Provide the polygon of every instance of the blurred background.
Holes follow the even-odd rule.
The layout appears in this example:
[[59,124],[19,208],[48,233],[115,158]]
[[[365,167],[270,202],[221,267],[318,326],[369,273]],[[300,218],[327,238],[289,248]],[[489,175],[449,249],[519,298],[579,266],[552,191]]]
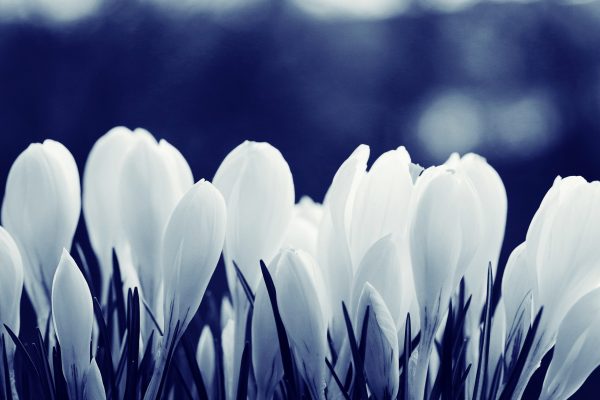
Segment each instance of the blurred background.
[[[373,157],[404,144],[414,160],[424,166],[443,162],[451,152],[478,152],[487,158],[503,178],[510,199],[503,260],[524,237],[530,220],[556,175],[582,175],[592,181],[600,177],[600,2],[564,1],[377,0],[0,0],[0,195],[13,159],[31,142],[51,138],[61,141],[73,152],[81,171],[94,140],[113,126],[143,127],[181,149],[196,177],[211,179],[224,155],[245,139],[268,141],[280,149],[293,171],[297,195],[306,194],[320,202],[338,166],[359,143],[371,144]],[[578,398],[589,398],[598,385],[600,374],[592,376]]]

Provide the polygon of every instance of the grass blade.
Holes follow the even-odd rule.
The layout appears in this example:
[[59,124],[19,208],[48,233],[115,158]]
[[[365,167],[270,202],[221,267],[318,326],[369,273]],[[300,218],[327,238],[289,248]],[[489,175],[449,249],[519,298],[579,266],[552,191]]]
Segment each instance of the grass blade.
[[253,309],[254,304],[255,296],[252,291],[252,290],[245,277],[241,270],[239,268],[235,261],[232,261],[237,277],[244,291],[250,305]]
[[208,400],[208,395],[206,389],[206,387],[193,350],[188,335],[185,335],[183,339],[183,347],[185,356],[197,390],[200,400]]

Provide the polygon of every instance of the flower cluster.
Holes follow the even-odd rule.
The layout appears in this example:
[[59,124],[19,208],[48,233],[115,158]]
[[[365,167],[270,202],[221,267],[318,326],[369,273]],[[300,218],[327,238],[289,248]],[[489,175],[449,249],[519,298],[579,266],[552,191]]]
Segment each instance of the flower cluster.
[[[453,155],[442,165],[421,169],[403,147],[381,154],[368,169],[369,147],[361,145],[339,166],[321,205],[304,196],[296,203],[292,173],[282,154],[268,143],[243,142],[224,159],[212,181],[196,180],[180,151],[142,129],[116,127],[98,140],[87,158],[82,183],[73,157],[63,145],[51,140],[30,145],[14,162],[7,178],[0,232],[0,321],[2,325],[0,391],[5,398],[28,397],[32,392],[50,399],[157,399],[161,398],[278,399],[418,399],[422,398],[519,399],[544,358],[553,349],[540,396],[545,399],[565,399],[574,394],[600,362],[600,194],[600,184],[579,177],[557,178],[533,218],[524,242],[514,249],[505,267],[498,267],[508,205],[504,186],[497,172],[479,155]],[[24,344],[19,338],[21,297],[23,285],[37,316],[38,329],[35,343]],[[70,253],[81,210],[96,262],[89,262],[77,244],[79,266]],[[223,296],[205,295],[222,254],[229,292]],[[197,313],[204,298],[212,304],[211,312]]]

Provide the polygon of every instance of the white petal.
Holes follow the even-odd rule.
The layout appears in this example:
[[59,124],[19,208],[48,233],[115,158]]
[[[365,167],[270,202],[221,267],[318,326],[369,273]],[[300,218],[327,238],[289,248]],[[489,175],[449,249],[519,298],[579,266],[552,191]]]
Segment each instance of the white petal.
[[369,250],[364,257],[358,269],[354,278],[352,293],[351,308],[353,314],[356,312],[361,294],[365,285],[367,282],[376,289],[383,299],[396,324],[399,325],[405,322],[409,307],[410,299],[405,296],[405,286],[412,285],[409,281],[405,270],[411,266],[407,265],[401,265],[397,247],[390,236],[386,236],[377,241]]
[[223,297],[221,304],[220,311],[220,325],[221,329],[224,329],[226,324],[230,319],[234,319],[234,310],[232,305],[231,302],[228,297]]
[[315,269],[314,262],[308,254],[301,251],[285,250],[281,255],[275,278],[275,285],[280,313],[293,349],[297,359],[302,360],[300,367],[300,372],[307,383],[314,398],[324,398],[325,380],[325,359],[327,352],[327,345],[326,340],[327,330],[319,301],[319,295],[311,271]]
[[236,372],[234,369],[234,346],[235,324],[234,320],[230,319],[227,322],[221,334],[221,342],[223,354],[223,370],[225,383],[226,397],[227,399],[234,398],[235,391],[234,382],[234,375]]
[[173,326],[179,320],[182,334],[191,319],[197,311],[209,282],[214,272],[222,250],[225,235],[226,219],[225,203],[220,193],[209,182],[201,180],[192,187],[181,199],[173,211],[165,230],[163,240],[162,263],[164,275],[164,287],[165,293],[164,314],[169,322],[166,326]]
[[[364,323],[367,307],[369,307],[369,315],[367,335],[366,340],[365,369],[367,382],[370,390],[375,399],[392,399],[396,398],[399,388],[399,351],[396,333],[396,325],[383,299],[375,288],[367,282],[363,288],[356,316],[357,324],[355,330],[361,330]],[[361,340],[359,334],[357,340]]]
[[135,141],[125,158],[119,183],[119,202],[125,240],[130,244],[133,259],[146,300],[159,320],[163,310],[158,306],[160,285],[162,278],[162,272],[160,266],[160,255],[162,236],[170,214],[182,196],[194,184],[189,168],[185,169],[183,157],[172,147],[162,140],[160,146],[147,131],[137,129],[133,132]]
[[86,372],[84,379],[83,400],[106,400],[106,393],[105,393],[101,374],[95,359],[94,357],[91,362]]
[[541,398],[550,399],[567,399],[575,393],[600,363],[600,313],[600,289],[595,289],[584,296],[569,310],[559,328],[553,357],[544,382]]
[[353,264],[357,266],[369,248],[378,240],[384,236],[392,234],[396,240],[404,236],[408,219],[410,199],[413,185],[409,170],[410,159],[407,160],[406,150],[402,149],[390,151],[383,154],[376,160],[366,175],[362,179],[357,189],[353,205],[352,217],[350,225],[350,245],[352,254]]
[[53,281],[52,290],[52,312],[55,331],[61,347],[63,373],[68,384],[71,398],[79,398],[82,393],[84,376],[90,363],[90,346],[93,322],[93,308],[91,295],[85,279],[75,262],[66,250],[64,250]]
[[10,235],[4,228],[0,227],[0,292],[2,297],[0,303],[0,324],[7,324],[15,333],[19,334],[20,322],[20,304],[23,285],[23,266],[21,256],[16,244]]
[[72,156],[64,146],[57,142],[47,140],[42,144],[33,144],[20,154],[11,167],[7,180],[4,200],[2,206],[2,221],[4,226],[11,234],[18,246],[23,259],[25,286],[38,315],[39,322],[43,324],[48,316],[50,304],[50,290],[54,273],[59,262],[63,248],[70,248],[80,212],[80,190],[77,166]]
[[[283,369],[277,332],[272,307],[264,281],[261,280],[258,287],[255,298],[252,325],[252,359],[256,381],[257,389],[257,398],[263,399],[271,399],[276,386],[283,377]],[[271,263],[269,269],[272,275],[276,275],[277,263]]]
[[214,340],[212,332],[208,325],[202,329],[197,350],[197,360],[202,377],[208,396],[210,397],[214,395],[215,373],[215,365],[216,359],[215,355]]
[[255,288],[258,283],[260,272],[259,260],[264,260],[267,264],[273,258],[280,246],[291,217],[294,204],[294,186],[289,166],[279,151],[268,143],[259,143],[246,141],[234,149],[223,161],[216,173],[213,182],[223,195],[227,204],[228,222],[225,249],[225,257],[228,264],[228,281],[231,289],[237,286],[237,279],[231,268],[230,261],[235,261],[250,284]]
[[120,217],[118,201],[118,184],[124,159],[133,141],[133,133],[125,127],[115,127],[97,140],[89,154],[86,163],[83,176],[83,211],[87,229],[91,244],[100,262],[105,285],[112,272],[112,248],[116,246],[121,235]]

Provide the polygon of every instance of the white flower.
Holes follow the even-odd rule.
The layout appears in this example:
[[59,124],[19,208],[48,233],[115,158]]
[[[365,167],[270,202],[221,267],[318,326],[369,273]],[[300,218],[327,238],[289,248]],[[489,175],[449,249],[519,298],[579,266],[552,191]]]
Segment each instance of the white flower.
[[215,365],[216,359],[213,334],[209,326],[207,324],[202,330],[199,341],[196,356],[199,367],[206,390],[209,398],[215,395]]
[[358,332],[357,341],[361,342],[360,332],[364,323],[367,307],[369,308],[368,328],[366,335],[365,371],[367,383],[374,399],[396,399],[399,388],[399,346],[396,334],[396,325],[383,299],[375,288],[366,282],[363,288],[355,318],[357,324],[355,328]]
[[236,371],[234,368],[234,344],[236,325],[235,320],[231,319],[227,321],[227,322],[221,333],[221,343],[223,355],[223,365],[224,383],[227,399],[234,399],[236,391],[235,380]]
[[[292,175],[287,163],[279,151],[269,144],[245,141],[227,155],[216,172],[213,183],[222,193],[227,205],[227,228],[223,254],[226,267],[227,280],[235,309],[235,324],[239,328],[235,331],[234,370],[239,371],[244,344],[247,315],[249,306],[233,266],[234,261],[253,290],[257,287],[260,276],[260,260],[269,263],[278,251],[282,243],[291,218],[294,206],[294,187]],[[237,375],[232,378],[234,387],[237,387]]]
[[288,227],[283,243],[283,247],[289,247],[306,251],[316,257],[317,253],[318,239],[318,233],[323,214],[323,208],[321,204],[315,202],[307,196],[303,196],[295,206],[292,219]]
[[398,241],[404,238],[409,214],[409,207],[413,185],[409,169],[410,157],[404,147],[381,154],[360,181],[353,200],[349,231],[349,240],[354,268],[356,269],[366,253],[376,241],[390,234]]
[[20,326],[20,304],[23,285],[23,266],[21,256],[16,244],[10,235],[4,228],[0,227],[0,291],[2,298],[0,302],[0,327],[5,324],[18,334]]
[[101,374],[95,358],[93,358],[88,368],[84,377],[83,392],[83,400],[106,400],[106,395],[103,383]]
[[173,211],[165,229],[163,240],[162,263],[164,278],[164,290],[165,294],[164,313],[166,321],[165,329],[168,333],[178,321],[180,325],[179,337],[183,334],[189,322],[199,307],[209,282],[214,272],[222,250],[225,235],[226,219],[225,203],[220,193],[209,182],[201,180],[192,187],[181,199]]
[[369,146],[361,145],[356,148],[349,158],[344,161],[336,173],[325,197],[324,206],[324,213],[319,230],[317,253],[317,258],[323,274],[329,299],[329,306],[332,311],[331,332],[332,336],[339,347],[345,335],[345,328],[341,313],[342,302],[349,303],[351,287],[353,276],[353,270],[349,244],[349,229],[355,191],[366,171],[367,162],[369,155]]
[[230,319],[234,319],[235,316],[233,307],[228,297],[223,297],[221,302],[220,311],[220,327],[222,330]]
[[481,235],[481,209],[479,199],[469,180],[461,174],[443,167],[437,167],[426,170],[418,179],[414,196],[414,207],[410,225],[409,239],[415,287],[420,309],[421,340],[418,351],[418,361],[415,381],[412,386],[414,397],[423,397],[428,361],[434,336],[445,312],[451,296],[477,251]]
[[525,242],[514,249],[509,258],[504,271],[502,283],[502,301],[504,308],[506,323],[506,344],[505,361],[507,365],[511,365],[515,362],[526,334],[535,317],[534,306],[538,300],[537,275],[535,268],[527,263]]
[[365,255],[358,269],[354,278],[351,300],[351,312],[356,313],[360,297],[364,287],[367,282],[376,289],[386,305],[397,327],[404,324],[410,303],[410,299],[406,297],[404,287],[412,284],[411,278],[405,270],[411,266],[401,264],[397,246],[389,235],[375,242]]
[[60,143],[46,139],[42,144],[38,143],[32,144],[20,154],[11,167],[7,180],[5,194],[2,206],[2,223],[18,245],[23,261],[25,287],[36,311],[40,329],[44,329],[49,314],[52,279],[60,259],[63,248],[70,249],[80,212],[80,189],[78,169],[70,152]]
[[[272,307],[264,281],[261,280],[255,295],[254,306],[251,329],[252,345],[252,361],[256,382],[258,399],[271,399],[275,390],[277,385],[283,377],[283,369],[277,331]],[[279,259],[279,255],[269,264],[269,271],[272,276],[276,276]]]
[[293,350],[296,357],[301,374],[308,386],[312,397],[316,399],[324,399],[325,379],[325,358],[327,354],[327,332],[326,319],[322,311],[322,299],[315,278],[315,272],[319,270],[311,256],[301,250],[297,251],[289,249],[283,251],[280,257],[275,278],[275,285],[280,313]]
[[161,321],[162,306],[159,289],[162,282],[161,259],[160,255],[162,236],[170,214],[180,199],[193,184],[192,174],[186,161],[177,149],[164,140],[157,143],[153,136],[145,130],[137,128],[133,134],[134,142],[125,156],[118,185],[120,218],[124,234],[124,239],[131,247],[132,260],[138,274],[143,296],[158,320]]
[[52,312],[54,327],[61,349],[63,373],[67,382],[70,399],[80,399],[83,394],[83,388],[84,378],[90,364],[90,346],[93,322],[93,308],[91,295],[86,280],[73,259],[66,250],[63,250],[62,256],[56,272],[52,286]]
[[569,398],[576,392],[600,363],[600,289],[594,289],[577,301],[567,313],[559,328],[553,356],[542,388],[541,399],[553,399],[560,400]]
[[213,183],[222,193],[227,205],[228,221],[224,253],[228,268],[228,281],[231,292],[236,294],[237,278],[230,264],[234,260],[251,286],[256,289],[260,275],[260,259],[269,263],[280,247],[286,230],[291,219],[294,205],[294,188],[292,176],[288,164],[278,150],[269,144],[246,141],[228,154],[216,172]]
[[83,176],[82,208],[91,245],[99,261],[102,274],[104,299],[106,295],[112,271],[112,250],[119,244],[122,233],[120,218],[118,189],[121,170],[125,157],[135,140],[134,134],[128,129],[124,127],[115,127],[97,140],[89,154],[86,163]]

